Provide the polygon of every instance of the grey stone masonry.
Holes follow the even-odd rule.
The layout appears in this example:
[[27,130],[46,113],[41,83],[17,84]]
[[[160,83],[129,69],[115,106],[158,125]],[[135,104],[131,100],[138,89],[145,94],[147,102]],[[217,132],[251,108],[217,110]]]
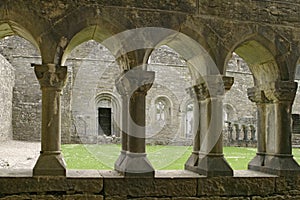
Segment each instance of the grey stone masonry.
[[12,110],[13,88],[15,81],[14,69],[11,65],[4,57],[0,55],[0,86],[1,90],[0,95],[0,119],[1,123],[0,124],[0,141],[3,141],[8,139],[12,139]]
[[99,200],[105,199],[114,200],[137,199],[142,200],[220,200],[282,200],[296,200],[300,198],[299,176],[289,177],[279,177],[251,171],[235,171],[234,177],[212,177],[210,178],[186,171],[181,170],[177,171],[157,171],[155,177],[125,177],[114,171],[82,170],[69,170],[66,177],[32,177],[31,171],[0,169],[0,200],[46,199],[57,200],[86,200],[84,199]]

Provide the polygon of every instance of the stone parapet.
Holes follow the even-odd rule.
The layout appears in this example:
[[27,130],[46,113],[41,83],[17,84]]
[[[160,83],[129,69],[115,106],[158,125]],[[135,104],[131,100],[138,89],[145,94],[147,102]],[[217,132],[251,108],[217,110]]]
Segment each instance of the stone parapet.
[[151,200],[162,199],[196,199],[200,200],[227,199],[254,199],[258,200],[271,199],[298,199],[300,196],[300,188],[299,184],[300,176],[296,176],[287,178],[251,171],[234,171],[234,177],[207,177],[183,170],[161,171],[157,171],[155,177],[125,177],[114,171],[82,170],[69,170],[66,177],[32,177],[32,172],[30,171],[0,169],[0,200],[37,199],[50,199],[54,200],[59,199],[93,199],[109,199],[113,200],[124,199],[147,199]]

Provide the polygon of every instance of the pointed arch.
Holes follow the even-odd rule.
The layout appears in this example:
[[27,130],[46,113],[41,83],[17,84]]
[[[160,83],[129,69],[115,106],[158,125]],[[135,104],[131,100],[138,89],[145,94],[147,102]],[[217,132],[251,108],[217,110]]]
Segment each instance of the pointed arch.
[[25,28],[19,24],[13,21],[8,20],[6,21],[0,21],[0,39],[5,37],[10,36],[17,35],[23,38],[28,41],[40,52],[40,48],[38,44],[38,42],[30,32],[30,31]]
[[[236,53],[248,64],[249,68],[253,75],[255,84],[262,85],[266,84],[280,80],[285,72],[283,72],[278,65],[275,58],[276,54],[276,49],[274,45],[267,39],[261,36],[257,35],[252,35],[248,37],[241,41],[238,41],[231,51],[228,55],[225,62],[226,64],[231,57],[232,52]],[[226,70],[226,66],[224,69]]]

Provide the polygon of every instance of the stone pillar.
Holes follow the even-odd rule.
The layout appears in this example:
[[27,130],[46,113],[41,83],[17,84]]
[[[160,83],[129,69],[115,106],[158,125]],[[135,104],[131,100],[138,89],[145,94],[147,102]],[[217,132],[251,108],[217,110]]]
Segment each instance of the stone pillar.
[[122,110],[121,117],[121,142],[122,148],[119,156],[114,166],[116,171],[121,171],[121,166],[126,156],[126,153],[128,149],[128,124],[129,108],[128,104],[129,94],[130,91],[127,91],[125,85],[124,81],[126,81],[127,80],[123,78],[123,75],[122,75],[116,79],[115,84],[118,92],[121,96],[122,97],[122,101],[121,110]]
[[267,125],[268,129],[267,133],[266,154],[265,160],[264,167],[263,171],[269,173],[275,174],[281,176],[287,176],[291,175],[293,176],[300,173],[300,168],[297,162],[293,158],[292,153],[291,130],[291,110],[292,106],[297,90],[297,82],[281,81],[279,82],[275,82],[274,89],[268,90],[265,93],[267,98],[272,101],[272,103],[267,111]]
[[[205,83],[199,85],[194,87],[198,102],[200,99],[199,108],[199,122],[198,129],[195,133],[199,132],[199,136],[195,135],[195,139],[199,140],[200,148],[198,146],[194,146],[194,152],[192,154],[188,161],[185,165],[185,169],[189,170],[208,176],[233,176],[233,171],[225,159],[223,153],[223,138],[222,134],[223,122],[223,106],[222,99],[225,90],[229,90],[233,82],[233,78],[229,77],[209,76],[204,77]],[[197,154],[195,150],[198,150],[198,160],[195,162],[195,157]],[[199,143],[194,142],[194,145]]]
[[256,131],[255,126],[251,124],[250,127],[251,136],[250,140],[252,141],[256,141],[256,137],[255,133]]
[[251,101],[256,103],[257,109],[257,152],[255,157],[249,162],[248,167],[251,170],[262,171],[262,167],[264,166],[264,163],[266,151],[266,133],[267,129],[266,122],[266,106],[269,102],[265,95],[264,91],[257,87],[252,87],[254,88],[248,88],[247,93],[248,93],[248,97]]
[[235,140],[238,142],[240,139],[240,134],[241,130],[239,126],[239,124],[234,124],[236,136],[235,135]]
[[243,137],[243,141],[246,142],[248,141],[248,129],[247,125],[243,124],[245,125],[242,125]]
[[204,118],[200,118],[201,112],[201,110],[204,111],[204,107],[203,102],[208,96],[208,93],[204,85],[205,84],[196,85],[189,88],[187,88],[187,92],[194,101],[193,112],[193,118],[194,122],[193,125],[192,132],[194,136],[193,145],[193,151],[189,158],[188,159],[185,164],[185,169],[188,170],[197,172],[198,170],[199,153],[200,149],[200,137],[201,127],[204,128],[204,126],[205,122],[203,122]]
[[61,111],[60,98],[61,92],[66,83],[67,75],[67,67],[61,66],[57,66],[54,64],[49,64],[45,65],[34,65],[35,74],[40,84],[42,92],[42,121],[41,144],[41,152],[36,164],[33,169],[33,176],[66,176],[66,166],[63,158],[61,152]]
[[[130,71],[123,75],[120,79],[125,91],[128,91],[128,105],[129,115],[127,120],[128,126],[127,145],[127,149],[125,157],[118,167],[114,168],[118,171],[127,175],[141,175],[145,176],[147,175],[154,176],[154,170],[151,164],[147,158],[146,152],[145,137],[145,110],[146,112],[145,104],[145,100],[147,92],[151,87],[155,77],[155,73],[151,71],[145,71],[140,69],[136,70],[132,73]],[[124,140],[121,146],[126,145]]]
[[231,144],[233,140],[233,130],[232,123],[230,122],[228,122],[228,129],[227,127],[228,135],[228,142]]

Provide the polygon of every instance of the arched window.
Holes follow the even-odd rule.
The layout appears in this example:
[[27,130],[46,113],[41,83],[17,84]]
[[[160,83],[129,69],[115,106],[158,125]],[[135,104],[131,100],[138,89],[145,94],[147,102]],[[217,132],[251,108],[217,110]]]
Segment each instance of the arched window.
[[166,123],[166,121],[169,121],[171,117],[171,105],[169,99],[165,97],[158,97],[155,101],[155,110],[156,108],[155,117],[156,121]]
[[166,104],[165,102],[160,100],[161,101],[156,102],[156,120],[159,121],[164,121],[166,117],[165,114]]
[[228,121],[232,121],[233,120],[233,116],[234,110],[232,106],[233,105],[228,104],[224,104],[223,109],[223,118],[224,122]]

